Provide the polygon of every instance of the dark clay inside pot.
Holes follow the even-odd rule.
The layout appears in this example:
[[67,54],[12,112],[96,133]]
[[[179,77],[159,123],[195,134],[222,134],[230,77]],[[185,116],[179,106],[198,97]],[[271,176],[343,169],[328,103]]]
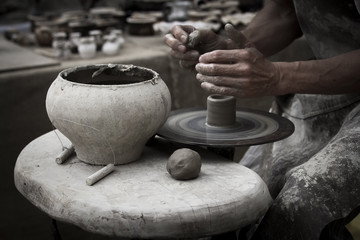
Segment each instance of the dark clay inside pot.
[[102,85],[120,85],[137,83],[145,81],[154,79],[155,75],[152,71],[134,66],[120,65],[110,67],[106,66],[97,66],[84,68],[76,68],[71,71],[65,72],[60,75],[65,79],[72,82],[87,84]]

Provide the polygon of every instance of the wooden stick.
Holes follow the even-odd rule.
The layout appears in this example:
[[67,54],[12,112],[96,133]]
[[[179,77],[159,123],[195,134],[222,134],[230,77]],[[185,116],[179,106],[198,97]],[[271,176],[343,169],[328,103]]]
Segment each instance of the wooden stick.
[[61,164],[65,162],[71,155],[74,151],[74,146],[72,145],[69,147],[64,149],[56,158],[56,162],[57,164]]
[[89,186],[93,185],[95,183],[103,178],[109,174],[114,170],[114,164],[109,164],[107,165],[90,176],[86,179],[86,184]]

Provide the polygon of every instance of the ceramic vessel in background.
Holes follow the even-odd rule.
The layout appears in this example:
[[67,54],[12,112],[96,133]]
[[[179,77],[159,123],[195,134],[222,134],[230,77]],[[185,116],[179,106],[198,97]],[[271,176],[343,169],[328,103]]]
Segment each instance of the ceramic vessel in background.
[[147,36],[154,35],[154,30],[153,26],[156,21],[157,21],[156,17],[150,16],[146,16],[142,15],[144,16],[138,16],[132,17],[132,16],[127,18],[128,30],[130,35]]
[[86,20],[88,17],[88,12],[84,10],[68,10],[70,11],[66,11],[62,12],[61,17],[61,18],[65,19],[68,23],[74,21],[86,21]]
[[105,165],[110,163],[123,164],[138,160],[147,141],[153,136],[166,120],[171,108],[171,98],[168,88],[157,72],[150,69],[131,65],[109,64],[76,67],[64,70],[57,77],[49,88],[46,99],[46,107],[49,118],[53,125],[71,141],[75,149],[78,158],[87,163],[97,165]]
[[96,49],[97,51],[101,50],[103,44],[103,40],[102,33],[100,30],[96,29],[89,31],[89,36],[93,37],[96,45]]
[[37,44],[41,47],[51,47],[52,45],[53,39],[52,34],[53,36],[52,30],[50,27],[44,26],[40,26],[35,29],[35,37]]
[[55,51],[55,56],[59,59],[65,60],[71,58],[71,43],[66,38],[66,33],[64,32],[55,32],[57,33],[53,33],[53,37],[52,46]]
[[168,2],[166,5],[165,11],[167,16],[167,21],[171,22],[174,21],[186,21],[188,16],[187,17],[187,12],[191,7],[192,6],[191,2],[187,1],[175,1],[171,2]]
[[80,41],[78,47],[78,51],[81,58],[86,59],[93,58],[96,56],[97,46],[95,40],[95,38],[91,36],[92,37],[84,37],[80,38]]
[[117,54],[120,46],[120,42],[118,40],[116,35],[114,34],[109,34],[111,35],[104,36],[105,41],[103,45],[102,46],[102,52],[106,55],[113,55]]
[[81,33],[79,32],[73,32],[69,34],[71,35],[70,36],[69,38],[71,45],[71,52],[74,53],[78,53],[78,46],[80,43]]
[[83,20],[79,19],[80,20],[76,20],[68,22],[68,31],[71,32],[80,32],[81,36],[87,36],[89,32],[90,31],[97,27],[96,26],[93,22],[87,19]]
[[116,12],[116,8],[112,7],[95,7],[91,9],[90,8],[89,14],[91,19],[97,18],[102,19],[108,19],[113,18],[113,14]]

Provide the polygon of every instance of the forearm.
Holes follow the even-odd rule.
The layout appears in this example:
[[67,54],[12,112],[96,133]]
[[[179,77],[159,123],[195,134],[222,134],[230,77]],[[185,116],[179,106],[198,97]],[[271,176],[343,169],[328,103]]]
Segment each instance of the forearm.
[[301,31],[297,21],[294,7],[292,1],[284,0],[280,0],[276,1],[272,0],[266,2],[262,10],[258,12],[253,20],[243,32],[246,37],[256,46],[256,48],[266,56],[271,56],[289,45],[292,41],[301,36]]
[[325,94],[360,93],[360,49],[353,51],[327,59],[310,61],[288,62],[279,62],[275,63],[279,72],[279,95],[294,93]]

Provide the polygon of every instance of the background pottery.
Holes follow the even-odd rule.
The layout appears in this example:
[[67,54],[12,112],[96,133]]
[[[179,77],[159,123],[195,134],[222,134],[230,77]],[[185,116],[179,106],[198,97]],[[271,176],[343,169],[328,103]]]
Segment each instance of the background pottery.
[[115,64],[102,64],[77,67],[61,71],[48,90],[46,101],[46,107],[48,115],[52,124],[70,140],[74,146],[78,158],[84,162],[97,165],[129,163],[139,158],[146,143],[156,132],[166,120],[171,108],[171,99],[169,91],[165,83],[155,71],[138,66]]
[[97,46],[94,37],[82,37],[81,39],[80,37],[80,41],[78,45],[78,51],[81,58],[85,59],[94,58],[96,54]]
[[154,35],[154,33],[153,24],[157,21],[156,17],[152,16],[136,16],[134,17],[128,17],[127,20],[128,26],[128,30],[129,34],[134,35],[143,36],[147,36]]

